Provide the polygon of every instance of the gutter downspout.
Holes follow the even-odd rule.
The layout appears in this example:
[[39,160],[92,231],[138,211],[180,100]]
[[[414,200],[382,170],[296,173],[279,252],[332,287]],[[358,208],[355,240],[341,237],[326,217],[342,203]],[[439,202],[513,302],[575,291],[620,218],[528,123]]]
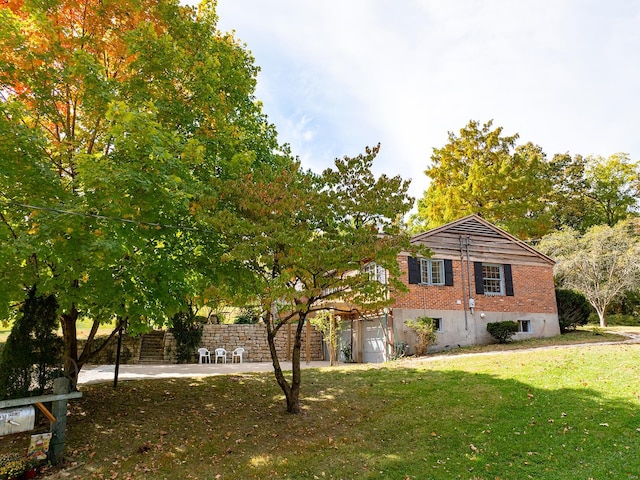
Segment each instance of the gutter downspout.
[[[469,291],[469,301],[470,311],[472,303],[475,308],[475,301],[473,295],[471,283],[470,264],[470,253],[469,249],[470,241],[470,237],[466,235],[465,239],[466,247],[467,269],[467,279]],[[477,331],[477,324],[474,322],[476,329],[475,335],[474,342],[477,341],[478,334]],[[471,312],[473,316],[473,311],[471,311]]]
[[465,325],[465,331],[469,331],[468,330],[467,301],[465,279],[464,278],[464,269],[463,264],[464,256],[463,241],[463,237],[461,236],[459,237],[460,247],[461,273],[462,279],[461,283],[463,296],[463,306]]

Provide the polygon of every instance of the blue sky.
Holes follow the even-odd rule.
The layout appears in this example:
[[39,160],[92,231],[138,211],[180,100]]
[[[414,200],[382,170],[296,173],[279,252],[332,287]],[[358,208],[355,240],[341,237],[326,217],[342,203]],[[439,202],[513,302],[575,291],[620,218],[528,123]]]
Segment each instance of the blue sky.
[[640,160],[640,0],[251,0],[218,0],[219,28],[234,33],[252,52],[260,71],[257,93],[271,122],[276,125],[281,142],[288,142],[305,167],[318,172],[333,164],[334,158],[361,153],[367,145],[382,145],[375,167],[376,172],[412,179],[411,195],[420,198],[429,184],[425,173],[433,149],[446,145],[448,131],[457,132],[472,119],[484,122],[491,119],[508,135],[520,133],[519,143],[532,142],[541,146],[549,158],[558,153],[608,156],[617,152],[628,152],[633,160]]

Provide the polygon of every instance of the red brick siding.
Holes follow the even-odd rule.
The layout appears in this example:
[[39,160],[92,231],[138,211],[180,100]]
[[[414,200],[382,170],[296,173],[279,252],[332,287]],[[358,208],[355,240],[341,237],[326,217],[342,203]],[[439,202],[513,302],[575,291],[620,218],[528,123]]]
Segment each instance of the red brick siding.
[[514,291],[514,296],[499,296],[479,295],[475,293],[475,285],[473,271],[473,263],[467,270],[467,263],[456,260],[452,260],[454,282],[454,286],[431,286],[408,284],[408,268],[406,255],[398,258],[402,273],[401,278],[410,291],[406,293],[396,293],[394,308],[419,308],[463,311],[464,300],[469,296],[468,272],[471,272],[471,290],[477,310],[501,312],[557,313],[552,266],[516,265],[512,263],[512,272]]

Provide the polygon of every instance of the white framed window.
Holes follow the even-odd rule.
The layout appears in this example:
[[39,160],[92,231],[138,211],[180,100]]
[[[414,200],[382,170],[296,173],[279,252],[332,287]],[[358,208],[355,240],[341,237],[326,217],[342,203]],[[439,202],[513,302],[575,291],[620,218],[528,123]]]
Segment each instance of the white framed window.
[[370,280],[375,280],[383,284],[387,284],[387,273],[385,269],[379,265],[372,261],[363,268],[363,272],[368,274]]
[[420,258],[420,265],[421,283],[429,285],[445,285],[445,273],[444,260],[437,260]]
[[442,332],[443,330],[443,323],[442,318],[433,318],[433,331],[436,332]]
[[504,295],[505,293],[504,272],[503,265],[483,263],[482,266],[482,278],[484,293],[486,295]]
[[518,320],[518,332],[521,333],[532,333],[532,329],[531,320]]

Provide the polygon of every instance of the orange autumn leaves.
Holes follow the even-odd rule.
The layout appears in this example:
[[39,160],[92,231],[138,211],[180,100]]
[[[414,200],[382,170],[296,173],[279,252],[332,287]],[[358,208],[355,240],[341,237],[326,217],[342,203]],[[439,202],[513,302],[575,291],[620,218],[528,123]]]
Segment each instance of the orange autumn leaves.
[[40,128],[54,144],[64,143],[56,153],[50,152],[51,156],[60,163],[61,172],[66,169],[63,158],[73,151],[92,153],[100,126],[109,102],[120,83],[136,72],[129,68],[135,57],[128,48],[126,32],[131,32],[143,25],[152,25],[159,33],[163,27],[162,19],[157,16],[149,1],[130,1],[64,0],[46,9],[36,2],[16,1],[5,2],[0,18],[2,34],[0,44],[0,86],[5,102],[19,101],[28,112],[22,120],[29,126]]

